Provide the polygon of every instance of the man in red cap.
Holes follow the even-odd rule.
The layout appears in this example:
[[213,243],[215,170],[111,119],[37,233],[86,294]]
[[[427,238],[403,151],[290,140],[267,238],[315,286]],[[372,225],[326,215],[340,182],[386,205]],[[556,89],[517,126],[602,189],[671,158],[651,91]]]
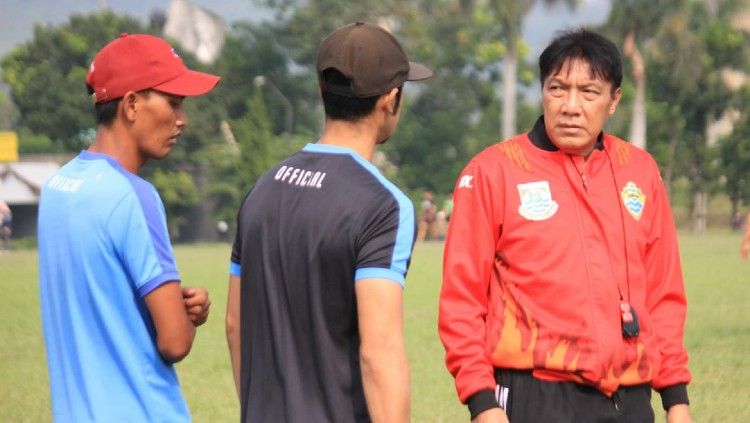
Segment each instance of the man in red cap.
[[415,220],[412,202],[370,163],[377,145],[386,142],[396,129],[400,114],[399,105],[404,82],[429,78],[433,73],[421,64],[410,62],[397,40],[390,33],[374,25],[356,23],[337,29],[323,41],[318,51],[317,70],[326,119],[320,139],[280,163],[257,181],[238,213],[238,228],[231,258],[227,332],[235,378],[240,394],[243,422],[375,422],[401,423],[409,421],[409,374],[403,339],[403,288],[415,237]]
[[98,127],[93,144],[60,169],[43,187],[40,200],[38,234],[41,305],[55,422],[154,421],[190,421],[190,416],[172,364],[188,355],[198,326],[206,321],[210,304],[207,291],[200,287],[182,287],[171,247],[163,205],[155,188],[136,174],[150,158],[166,158],[188,121],[182,105],[184,97],[205,94],[216,86],[220,77],[189,70],[167,42],[151,35],[122,35],[99,51],[92,62],[86,80],[93,100]]

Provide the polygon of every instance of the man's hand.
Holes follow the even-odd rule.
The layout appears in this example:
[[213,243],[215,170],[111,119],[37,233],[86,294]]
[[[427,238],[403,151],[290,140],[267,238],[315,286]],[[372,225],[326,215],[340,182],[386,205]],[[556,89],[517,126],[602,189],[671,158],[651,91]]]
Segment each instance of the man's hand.
[[208,292],[204,287],[183,287],[182,290],[183,301],[187,314],[194,326],[199,326],[206,322],[208,316],[211,303]]
[[746,242],[743,242],[741,248],[741,256],[743,260],[747,260],[749,255],[750,255],[750,243]]
[[689,412],[689,408],[687,404],[678,404],[671,406],[667,412],[667,423],[692,423],[691,417]]
[[501,408],[491,408],[479,414],[473,419],[472,418],[472,423],[509,423],[509,419],[505,413]]
[[166,363],[176,363],[183,359],[190,351],[194,338],[196,329],[185,308],[184,294],[179,281],[168,281],[150,292],[143,298],[152,318],[156,332],[156,343],[160,354]]

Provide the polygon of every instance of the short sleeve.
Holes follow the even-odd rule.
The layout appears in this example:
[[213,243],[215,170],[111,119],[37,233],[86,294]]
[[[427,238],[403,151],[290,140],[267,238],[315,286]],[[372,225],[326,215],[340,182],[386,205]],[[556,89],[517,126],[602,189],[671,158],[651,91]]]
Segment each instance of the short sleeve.
[[236,231],[231,254],[229,268],[229,272],[231,276],[241,276],[242,246],[242,236],[243,230],[241,222],[243,210],[248,199],[254,188],[254,185],[247,193],[237,214],[236,223]]
[[241,274],[240,269],[241,271],[241,233],[240,228],[238,224],[233,245],[232,250],[230,261],[229,271],[230,275],[235,276],[240,276]]
[[392,201],[382,202],[376,210],[368,209],[367,213],[369,218],[365,220],[357,245],[357,268],[355,274],[355,281],[368,278],[376,278],[390,280],[404,286],[406,276],[414,244],[416,232],[414,208],[410,200],[399,192]]
[[166,282],[180,280],[168,233],[164,208],[156,190],[150,185],[142,184],[122,198],[115,208],[108,222],[109,230],[112,235],[114,247],[139,295],[143,297]]

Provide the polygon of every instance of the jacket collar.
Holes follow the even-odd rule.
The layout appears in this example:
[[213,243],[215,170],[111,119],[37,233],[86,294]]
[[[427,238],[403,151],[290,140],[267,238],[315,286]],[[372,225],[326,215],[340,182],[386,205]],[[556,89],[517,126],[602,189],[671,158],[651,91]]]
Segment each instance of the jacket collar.
[[[557,151],[558,149],[549,138],[546,131],[544,123],[544,117],[543,115],[538,118],[533,127],[528,133],[528,136],[534,146],[545,151]],[[604,150],[603,137],[603,131],[598,135],[595,148],[599,150]]]

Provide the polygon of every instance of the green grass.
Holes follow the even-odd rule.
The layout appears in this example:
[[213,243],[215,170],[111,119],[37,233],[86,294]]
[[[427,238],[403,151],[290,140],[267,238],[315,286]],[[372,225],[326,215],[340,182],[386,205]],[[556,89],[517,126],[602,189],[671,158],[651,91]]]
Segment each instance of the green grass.
[[[689,304],[686,341],[690,354],[694,379],[690,387],[692,413],[696,422],[735,422],[750,421],[749,386],[750,362],[746,357],[750,347],[750,273],[750,264],[739,260],[740,234],[715,232],[704,236],[682,234],[680,239]],[[0,422],[51,422],[48,384],[39,311],[36,252],[28,251],[0,252],[0,289],[8,296],[3,302],[0,334]],[[230,247],[222,244],[180,246],[176,248],[177,259],[186,284],[200,284],[209,288],[213,301],[211,318],[200,330],[191,355],[178,366],[182,386],[195,422],[238,422],[238,405],[231,377],[223,327],[226,297],[227,263]],[[417,245],[405,292],[407,345],[412,376],[412,413],[414,422],[463,422],[468,416],[465,407],[458,403],[452,381],[444,366],[443,350],[436,333],[437,299],[441,281],[442,243],[426,243]],[[657,394],[654,398],[658,421],[664,421]]]

